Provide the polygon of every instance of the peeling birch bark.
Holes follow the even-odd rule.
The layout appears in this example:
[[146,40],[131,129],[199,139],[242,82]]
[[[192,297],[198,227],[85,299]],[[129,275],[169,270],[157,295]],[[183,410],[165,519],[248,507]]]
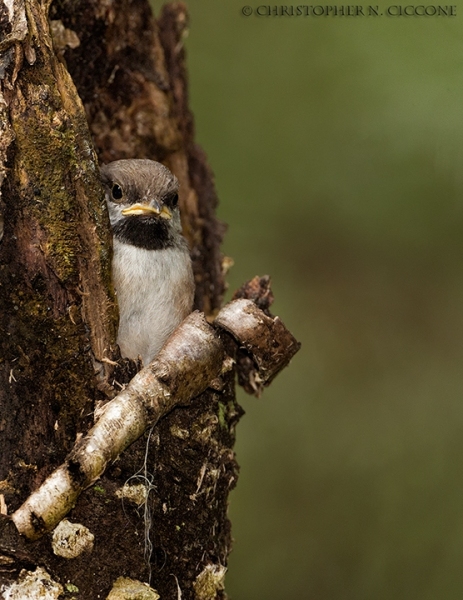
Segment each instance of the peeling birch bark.
[[34,572],[27,570],[22,570],[17,581],[11,585],[2,587],[3,597],[8,600],[35,600],[39,599],[46,600],[57,600],[63,594],[64,590],[62,586],[58,582],[53,580],[47,571],[41,567],[37,567]]
[[[271,317],[264,313],[252,300],[242,298],[232,301],[220,311],[215,320],[215,324],[230,333],[245,351],[252,362],[248,361],[248,367],[245,380],[240,382],[246,390],[258,396],[262,393],[264,387],[268,386],[277,374],[285,367],[300,348],[300,344],[285,327],[279,317]],[[244,375],[244,370],[238,375]]]
[[145,583],[125,577],[119,577],[114,583],[109,595],[107,596],[106,600],[128,600],[136,598],[142,600],[159,600],[160,597],[156,590],[152,588]]
[[[74,506],[81,492],[101,476],[110,462],[115,460],[124,450],[177,405],[186,404],[212,384],[217,388],[216,381],[221,373],[229,368],[222,342],[215,329],[207,323],[204,315],[196,311],[183,321],[151,364],[140,371],[120,394],[105,406],[96,424],[83,439],[77,443],[64,464],[54,471],[11,517],[19,532],[30,539],[36,539],[56,526]],[[250,300],[240,299],[231,302],[222,309],[215,320],[216,325],[231,333],[239,345],[245,346],[257,365],[255,378],[266,386],[289,361],[300,346],[278,318],[270,318]]]
[[193,312],[176,330],[155,360],[136,375],[122,392],[105,406],[98,421],[85,437],[77,443],[66,461],[48,477],[39,489],[32,494],[12,516],[18,531],[30,539],[36,539],[53,528],[71,510],[81,492],[101,476],[109,462],[115,460],[123,451],[176,405],[186,403],[206,389],[209,383],[220,375],[224,357],[223,349],[220,339],[201,313]]

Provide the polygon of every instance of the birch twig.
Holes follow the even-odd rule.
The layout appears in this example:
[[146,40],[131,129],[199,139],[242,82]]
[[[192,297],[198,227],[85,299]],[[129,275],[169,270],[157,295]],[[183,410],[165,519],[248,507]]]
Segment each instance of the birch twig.
[[208,387],[209,382],[220,375],[224,356],[222,344],[213,327],[208,324],[202,313],[194,312],[184,320],[152,363],[140,371],[122,392],[106,405],[99,419],[86,436],[77,443],[65,462],[52,473],[36,491],[32,493],[12,517],[19,532],[31,539],[36,539],[49,530],[53,529],[72,508],[81,492],[101,476],[108,464],[119,456],[123,451],[176,405],[184,403],[198,395]]
[[[133,378],[125,389],[105,406],[100,417],[88,434],[77,443],[64,463],[54,471],[11,517],[19,532],[30,539],[36,539],[56,526],[74,506],[81,492],[97,480],[103,473],[109,463],[117,458],[123,451],[176,405],[184,404],[200,394],[229,367],[222,341],[215,328],[208,324],[202,313],[194,312],[178,327],[156,358]],[[268,317],[251,300],[239,299],[229,303],[217,315],[215,324],[232,335],[239,347],[245,348],[252,366],[253,379],[259,389],[270,382],[299,349],[299,344],[284,326],[278,317]]]

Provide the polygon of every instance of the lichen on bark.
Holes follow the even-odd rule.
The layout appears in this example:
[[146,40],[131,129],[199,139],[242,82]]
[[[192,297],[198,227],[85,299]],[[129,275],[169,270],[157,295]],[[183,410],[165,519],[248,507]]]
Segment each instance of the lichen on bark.
[[[31,0],[13,5],[23,12],[25,27],[7,46],[0,44],[1,125],[5,133],[0,141],[0,160],[3,171],[1,211],[6,222],[0,250],[0,411],[6,417],[1,424],[0,489],[11,514],[66,456],[78,436],[91,428],[94,407],[110,384],[112,351],[117,320],[110,285],[111,238],[98,176],[98,163],[124,157],[161,159],[180,179],[184,231],[191,245],[197,285],[196,305],[211,314],[219,308],[224,288],[220,250],[223,229],[214,215],[216,200],[212,175],[200,150],[195,145],[191,114],[188,110],[182,32],[178,27],[186,13],[185,5],[177,4],[166,9],[160,28],[153,19],[147,2],[126,0],[69,2],[57,0],[47,15],[48,5]],[[233,451],[234,425],[240,413],[234,399],[233,373],[228,374],[222,392],[208,390],[194,405],[175,410],[151,436],[151,444],[140,438],[98,483],[104,495],[89,487],[69,516],[95,533],[95,547],[92,555],[79,557],[81,567],[59,563],[47,537],[26,546],[9,529],[15,548],[13,564],[42,564],[43,560],[60,580],[75,582],[83,599],[107,595],[122,565],[136,579],[147,580],[149,570],[144,556],[145,525],[136,505],[128,506],[115,493],[147,461],[156,492],[147,498],[156,526],[148,531],[153,544],[152,571],[165,598],[182,590],[184,599],[194,598],[193,582],[206,562],[225,564],[231,543],[226,498],[237,477]],[[56,41],[54,51],[48,23],[49,16],[67,30],[72,46]],[[218,419],[218,400],[225,395],[227,409]],[[190,432],[182,441],[175,433],[181,429]],[[102,370],[98,386],[94,368]],[[118,543],[110,543],[116,531]]]
[[[2,414],[16,412],[17,421],[5,420],[2,433],[2,459],[0,463],[0,480],[8,481],[8,503],[13,506],[35,479],[40,479],[69,448],[78,431],[86,427],[85,413],[91,412],[94,402],[101,394],[95,384],[95,365],[103,365],[101,385],[109,374],[103,359],[111,357],[116,327],[116,312],[110,284],[110,237],[96,159],[83,108],[69,74],[53,53],[45,6],[29,0],[24,11],[27,29],[7,47],[2,47],[0,88],[2,104],[2,130],[7,134],[2,139],[0,155],[3,173],[1,210],[4,221],[4,234],[0,246],[0,378],[4,384],[0,392]],[[34,469],[23,470],[22,464],[33,465]],[[20,433],[15,426],[16,422],[22,423]]]
[[[11,515],[62,462],[72,480],[81,484],[68,506],[70,521],[80,523],[95,535],[93,551],[64,562],[53,554],[47,527],[32,510],[31,518],[44,537],[27,545],[10,518],[0,515],[0,564],[9,564],[7,576],[0,570],[0,583],[16,578],[22,569],[45,563],[54,579],[73,582],[83,600],[106,597],[122,569],[132,580],[150,581],[163,598],[226,598],[223,581],[231,545],[231,533],[226,500],[237,481],[238,468],[233,450],[236,424],[243,412],[235,400],[235,370],[227,368],[202,394],[177,406],[119,456],[109,453],[109,465],[97,484],[82,491],[95,477],[86,477],[71,449],[78,446],[93,425],[94,409],[112,394],[123,371],[121,361],[114,372],[114,344],[117,316],[110,280],[111,236],[98,175],[98,163],[121,158],[148,158],[163,161],[179,178],[183,230],[190,245],[196,281],[195,306],[210,318],[219,311],[225,289],[224,264],[220,250],[224,227],[215,216],[217,201],[213,177],[202,150],[195,144],[193,118],[189,108],[183,38],[188,26],[187,6],[177,1],[166,6],[156,22],[146,0],[56,0],[50,7],[35,0],[13,0],[12,26],[0,46],[0,207],[5,223],[0,255],[0,489]],[[125,501],[119,492],[127,481],[146,484],[146,505]],[[229,356],[238,356],[231,336],[222,332],[219,338]],[[259,361],[246,356],[249,374],[257,372]],[[58,37],[53,49],[48,16]],[[269,331],[277,323],[269,319]]]

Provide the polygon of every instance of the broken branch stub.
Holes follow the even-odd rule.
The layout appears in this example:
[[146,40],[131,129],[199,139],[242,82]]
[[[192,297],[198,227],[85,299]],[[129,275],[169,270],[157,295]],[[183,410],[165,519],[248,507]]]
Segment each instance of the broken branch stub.
[[[229,303],[220,311],[213,323],[231,334],[239,345],[237,360],[239,380],[240,384],[250,393],[260,396],[264,387],[268,386],[275,377],[290,361],[300,348],[301,345],[287,329],[279,318],[268,316],[250,299],[237,299]],[[243,356],[243,348],[247,356]],[[240,361],[240,355],[244,360]],[[243,369],[239,368],[243,365]]]
[[262,276],[256,276],[242,285],[239,289],[235,291],[231,300],[244,299],[252,300],[266,315],[272,317],[272,315],[269,310],[274,301],[274,296],[271,287],[271,278],[267,275]]
[[[51,474],[11,517],[18,531],[30,539],[36,539],[56,526],[74,506],[81,492],[93,483],[102,475],[109,463],[115,460],[122,452],[175,406],[187,403],[200,394],[229,367],[222,341],[214,328],[207,323],[204,314],[196,311],[187,317],[174,332],[156,358],[136,375],[122,392],[105,405],[98,420],[86,436],[76,443],[66,461]],[[260,386],[267,385],[301,347],[277,317],[268,317],[250,300],[241,299],[230,302],[218,314],[214,324],[231,333],[239,345],[247,349],[256,366],[254,377]]]

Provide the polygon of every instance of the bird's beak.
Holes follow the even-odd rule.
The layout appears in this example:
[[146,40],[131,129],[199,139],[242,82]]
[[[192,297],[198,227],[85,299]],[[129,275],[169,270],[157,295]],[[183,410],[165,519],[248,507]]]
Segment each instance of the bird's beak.
[[161,206],[157,201],[154,206],[152,206],[145,204],[136,203],[129,207],[122,210],[122,215],[127,216],[155,215],[165,219],[171,219],[172,215],[171,211],[164,205]]

